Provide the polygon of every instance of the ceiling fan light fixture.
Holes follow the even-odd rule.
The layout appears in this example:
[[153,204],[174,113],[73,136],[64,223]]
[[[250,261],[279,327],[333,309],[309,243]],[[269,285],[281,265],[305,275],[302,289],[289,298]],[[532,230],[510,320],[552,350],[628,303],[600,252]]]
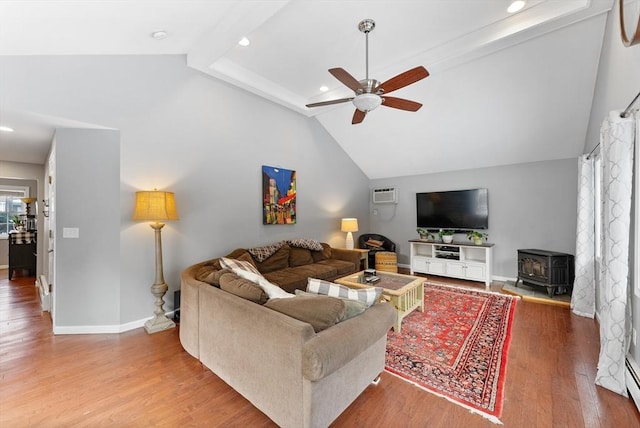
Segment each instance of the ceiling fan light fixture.
[[373,110],[382,104],[382,98],[378,95],[369,93],[365,93],[356,96],[352,102],[357,109],[364,112],[368,112]]
[[526,2],[525,0],[508,0],[508,5],[507,9],[508,13],[515,13],[521,10],[525,6]]

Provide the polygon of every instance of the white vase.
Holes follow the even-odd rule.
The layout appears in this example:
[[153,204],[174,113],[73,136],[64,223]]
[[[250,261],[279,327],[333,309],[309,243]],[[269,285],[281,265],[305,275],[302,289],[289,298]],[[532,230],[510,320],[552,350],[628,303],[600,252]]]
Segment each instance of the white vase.
[[446,244],[452,243],[453,239],[453,235],[443,235],[442,238],[443,243],[448,243]]

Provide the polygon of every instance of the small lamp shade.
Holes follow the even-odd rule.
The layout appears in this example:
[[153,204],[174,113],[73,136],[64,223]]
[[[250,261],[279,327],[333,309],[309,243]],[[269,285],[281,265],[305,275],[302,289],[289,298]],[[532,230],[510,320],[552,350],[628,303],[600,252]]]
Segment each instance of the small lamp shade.
[[155,221],[157,222],[169,220],[179,220],[175,202],[174,193],[154,190],[155,191],[142,191],[136,192],[136,200],[134,212],[132,220],[137,221]]
[[344,232],[357,232],[358,230],[358,222],[356,218],[343,218],[341,222],[341,231]]

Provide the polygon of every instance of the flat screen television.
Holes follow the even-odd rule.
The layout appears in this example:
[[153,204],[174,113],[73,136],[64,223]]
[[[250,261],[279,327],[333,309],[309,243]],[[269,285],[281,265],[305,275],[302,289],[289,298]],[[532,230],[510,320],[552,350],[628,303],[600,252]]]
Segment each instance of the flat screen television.
[[459,230],[488,229],[488,188],[479,189],[416,193],[417,227],[428,229],[440,229]]

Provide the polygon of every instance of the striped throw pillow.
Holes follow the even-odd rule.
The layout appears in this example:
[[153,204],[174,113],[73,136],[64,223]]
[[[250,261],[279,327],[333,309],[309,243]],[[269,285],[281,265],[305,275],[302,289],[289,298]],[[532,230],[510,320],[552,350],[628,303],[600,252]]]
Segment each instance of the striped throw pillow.
[[226,268],[231,270],[235,272],[239,270],[251,272],[260,275],[260,272],[250,263],[245,261],[223,257],[220,260],[220,264],[222,268]]
[[380,287],[373,287],[361,289],[354,289],[338,284],[313,278],[309,278],[306,292],[325,295],[332,297],[354,300],[362,302],[368,307],[369,307],[378,301],[383,289]]

